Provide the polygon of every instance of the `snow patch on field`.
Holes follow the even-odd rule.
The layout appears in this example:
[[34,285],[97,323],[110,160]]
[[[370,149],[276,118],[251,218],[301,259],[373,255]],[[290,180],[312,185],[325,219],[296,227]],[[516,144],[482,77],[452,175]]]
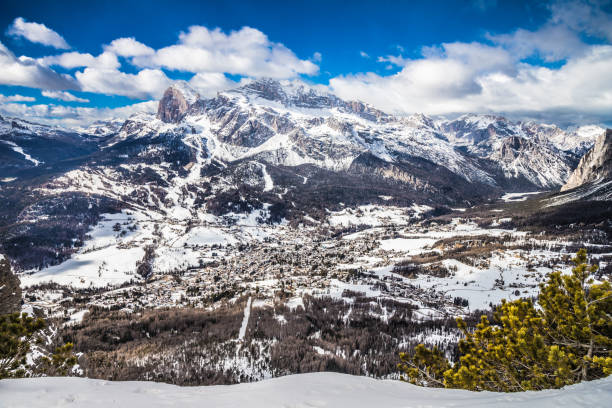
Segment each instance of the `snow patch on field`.
[[380,247],[387,251],[400,251],[410,255],[415,255],[423,252],[425,248],[429,247],[437,241],[437,239],[429,238],[397,238],[393,239],[389,239],[380,241]]
[[186,234],[179,238],[174,244],[175,247],[182,247],[186,245],[212,245],[216,244],[223,245],[230,243],[232,244],[238,241],[231,235],[218,228],[206,227],[195,227]]
[[109,285],[117,285],[138,277],[133,273],[136,269],[136,262],[143,258],[144,252],[143,248],[137,247],[122,249],[112,246],[97,251],[85,253],[78,253],[72,258],[61,264],[46,268],[34,273],[27,273],[20,276],[22,286],[26,287],[45,282],[54,282],[62,285],[78,287],[103,287]]
[[330,212],[328,219],[329,224],[333,226],[344,226],[359,225],[380,226],[392,224],[407,224],[422,216],[422,214],[432,209],[428,206],[414,204],[410,207],[406,208],[390,206],[364,205],[354,208],[347,208],[340,211]]
[[508,193],[504,194],[501,198],[504,202],[509,202],[526,201],[529,197],[529,195],[532,195],[544,193],[541,191],[536,191],[534,192],[512,193]]

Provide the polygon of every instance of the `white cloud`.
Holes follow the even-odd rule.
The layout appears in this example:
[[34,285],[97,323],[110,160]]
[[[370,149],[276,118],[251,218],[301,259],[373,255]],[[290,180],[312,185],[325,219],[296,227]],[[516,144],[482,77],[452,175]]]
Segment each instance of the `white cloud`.
[[217,92],[235,87],[240,84],[229,79],[223,73],[198,73],[188,82],[202,97],[210,98],[208,97],[214,97]]
[[96,57],[88,53],[70,52],[52,56],[48,56],[37,59],[37,60],[41,65],[50,66],[60,66],[69,69],[81,67],[95,67],[107,69],[118,69],[120,64],[115,54],[107,51]]
[[428,57],[415,60],[403,59],[394,61],[404,67],[395,75],[386,76],[370,73],[336,77],[330,80],[330,86],[340,97],[363,100],[383,109],[395,112],[421,112],[440,113],[449,99],[461,98],[467,95],[480,92],[482,87],[477,80],[479,74],[495,70],[506,71],[511,58],[505,50],[476,43],[449,43],[437,48],[428,48],[424,50]]
[[33,102],[37,100],[33,97],[25,96],[19,94],[7,96],[0,94],[0,103],[13,102]]
[[84,126],[100,120],[123,119],[140,112],[153,113],[157,111],[158,101],[146,101],[134,104],[116,108],[102,108],[80,107],[67,106],[52,104],[27,105],[15,103],[0,104],[0,112],[5,115],[29,119],[37,122],[63,126],[68,127],[73,126]]
[[78,89],[76,82],[69,76],[59,74],[47,67],[43,66],[33,59],[25,56],[18,58],[0,42],[0,84],[23,86],[41,89]]
[[550,4],[551,16],[551,23],[563,25],[577,32],[581,32],[593,36],[606,39],[612,43],[612,16],[601,10],[601,1],[582,1],[571,0],[567,1],[558,1]]
[[519,62],[513,63],[511,55],[504,49],[475,44],[455,43],[442,45],[443,54],[409,61],[399,73],[384,77],[373,73],[335,77],[330,82],[331,89],[344,99],[359,99],[391,112],[400,113],[422,112],[430,114],[443,114],[473,112],[497,112],[524,117],[538,117],[555,122],[571,120],[571,116],[576,121],[610,121],[612,106],[612,49],[610,45],[591,46],[583,55],[571,59],[560,68],[547,68]]
[[[378,61],[402,67],[395,75],[380,75],[372,72],[335,77],[330,80],[330,88],[342,98],[363,100],[385,110],[400,114],[419,112],[431,114],[449,114],[471,112],[495,112],[518,118],[530,118],[562,124],[595,122],[612,123],[612,45],[601,43],[612,39],[612,17],[601,10],[597,3],[563,1],[550,5],[551,17],[542,27],[533,31],[518,29],[508,34],[486,35],[488,43],[480,42],[466,43],[458,42],[423,48],[421,58],[409,59],[399,56],[378,57]],[[551,67],[532,62],[531,57],[537,57],[549,62],[558,62],[557,66]],[[592,38],[587,43],[584,36]]]
[[370,58],[370,55],[363,51],[360,51],[359,53],[361,57],[368,59]]
[[50,29],[43,24],[24,21],[26,20],[21,17],[17,17],[13,22],[11,26],[7,29],[7,34],[14,37],[22,37],[31,42],[38,43],[60,49],[69,49],[70,47],[63,37],[56,32]]
[[45,97],[70,102],[75,102],[88,103],[90,100],[84,98],[80,98],[68,92],[64,91],[42,91],[41,94]]
[[299,59],[293,52],[280,43],[271,42],[264,33],[254,28],[246,27],[226,34],[219,29],[210,30],[202,26],[190,26],[188,32],[180,32],[178,44],[159,49],[153,54],[134,56],[131,61],[138,67],[160,68],[197,73],[213,72],[258,77],[291,78],[301,74],[312,75],[318,73],[318,66],[311,61]]
[[146,99],[151,97],[155,98],[159,98],[167,87],[171,84],[171,80],[160,69],[144,69],[135,74],[126,73],[113,69],[93,68],[89,67],[80,72],[76,72],[75,76],[83,91],[111,95],[120,95],[127,96],[131,98]]
[[132,37],[128,38],[120,38],[113,41],[108,45],[104,47],[106,51],[114,52],[117,55],[125,57],[135,57],[151,55],[155,54],[155,50],[136,40]]
[[557,25],[548,25],[536,31],[531,31],[519,29],[510,34],[492,35],[487,36],[491,41],[502,46],[507,49],[518,59],[523,59],[535,55],[540,57],[549,62],[564,60],[569,57],[578,55],[586,51],[587,45],[581,41],[577,33],[565,26]]
[[409,60],[401,56],[388,55],[386,56],[380,56],[377,58],[377,62],[384,63],[388,63],[395,66],[404,66]]
[[313,55],[312,60],[315,62],[321,62],[322,60],[322,54],[319,52],[315,52]]

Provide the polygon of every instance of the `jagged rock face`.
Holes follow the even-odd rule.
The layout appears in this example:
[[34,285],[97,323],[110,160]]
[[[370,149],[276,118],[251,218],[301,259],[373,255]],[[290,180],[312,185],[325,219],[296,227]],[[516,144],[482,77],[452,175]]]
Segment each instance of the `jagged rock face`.
[[17,312],[21,309],[21,291],[19,278],[11,272],[10,263],[0,254],[0,315]]
[[585,154],[580,161],[577,167],[561,190],[564,191],[575,188],[587,183],[596,182],[612,178],[612,129],[608,129],[598,137],[595,144],[592,149]]
[[563,131],[553,126],[532,123],[512,122],[502,117],[490,115],[478,115],[470,114],[451,121],[444,121],[439,123],[439,128],[443,136],[453,145],[464,150],[477,157],[491,161],[495,167],[502,171],[506,180],[502,180],[502,184],[509,187],[513,185],[520,190],[527,188],[538,188],[556,189],[563,185],[568,178],[577,161],[577,157],[573,151],[559,149],[552,141],[551,136]]
[[159,103],[157,117],[164,122],[169,123],[178,123],[190,107],[181,91],[173,87],[170,87],[165,91],[163,96]]

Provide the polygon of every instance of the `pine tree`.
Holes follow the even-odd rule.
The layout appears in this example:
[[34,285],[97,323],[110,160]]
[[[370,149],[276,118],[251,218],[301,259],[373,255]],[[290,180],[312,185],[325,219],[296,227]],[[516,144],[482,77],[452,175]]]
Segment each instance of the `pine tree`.
[[612,357],[610,353],[612,349],[612,286],[608,280],[596,285],[592,276],[597,270],[597,265],[588,266],[586,250],[582,248],[573,260],[575,266],[570,275],[563,275],[559,272],[551,273],[547,285],[542,285],[539,300],[548,329],[549,342],[560,346],[572,361],[571,382],[583,381],[601,377],[612,373]]
[[459,342],[460,362],[445,373],[445,386],[452,388],[462,388],[472,390],[491,390],[507,392],[544,389],[565,384],[563,369],[569,363],[566,356],[559,356],[559,361],[550,361],[549,357],[553,351],[550,345],[546,343],[546,323],[529,300],[517,300],[513,302],[505,302],[493,312],[495,325],[491,325],[487,318],[483,315],[473,334],[469,332],[464,321],[458,318],[458,325],[465,337]]
[[43,319],[30,317],[26,314],[12,313],[14,314],[0,315],[0,379],[29,376],[54,375],[66,375],[78,361],[72,352],[73,344],[68,343],[56,348],[51,357],[43,357],[31,365],[27,364],[26,358],[31,349],[32,344],[42,341],[42,331],[47,325]]
[[400,358],[402,362],[399,366],[400,370],[406,374],[407,378],[402,375],[402,380],[408,381],[416,385],[434,387],[444,387],[444,373],[452,367],[442,352],[436,346],[431,350],[420,344],[415,347],[414,353],[410,355],[406,353],[400,353]]
[[581,381],[604,377],[612,373],[612,289],[609,282],[597,283],[589,276],[596,272],[597,267],[587,265],[586,250],[580,250],[574,260],[575,266],[570,275],[563,275],[559,272],[552,273],[546,283],[541,286],[541,293],[538,300],[541,310],[535,308],[531,301],[521,299],[511,302],[504,302],[494,311],[493,324],[483,315],[474,332],[470,332],[462,319],[456,319],[464,337],[459,343],[460,359],[454,366],[435,348],[431,350],[422,345],[417,346],[413,354],[400,353],[400,369],[412,383],[421,385],[507,392],[555,388]]
[[25,361],[33,336],[45,327],[45,323],[43,319],[34,319],[26,314],[12,313],[13,314],[0,315],[0,378],[13,377],[19,377],[25,375],[25,370],[19,367],[25,366]]
[[72,343],[68,342],[61,346],[57,347],[51,357],[52,358],[44,357],[42,359],[41,366],[37,369],[46,375],[60,375],[64,376],[68,374],[70,370],[77,362],[76,356],[72,353],[73,347]]

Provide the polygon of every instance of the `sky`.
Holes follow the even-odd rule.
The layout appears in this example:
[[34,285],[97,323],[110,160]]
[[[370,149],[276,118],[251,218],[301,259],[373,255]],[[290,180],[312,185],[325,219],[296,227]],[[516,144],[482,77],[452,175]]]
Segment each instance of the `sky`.
[[123,118],[140,111],[153,112],[162,93],[175,80],[187,80],[204,98],[259,77],[301,81],[345,99],[363,101],[387,112],[402,115],[417,113],[450,117],[465,113],[495,113],[519,120],[535,120],[565,126],[591,124],[612,125],[612,5],[610,1],[570,0],[540,1],[469,0],[459,1],[265,1],[73,1],[3,0],[0,5],[0,114],[70,127],[113,118]]

